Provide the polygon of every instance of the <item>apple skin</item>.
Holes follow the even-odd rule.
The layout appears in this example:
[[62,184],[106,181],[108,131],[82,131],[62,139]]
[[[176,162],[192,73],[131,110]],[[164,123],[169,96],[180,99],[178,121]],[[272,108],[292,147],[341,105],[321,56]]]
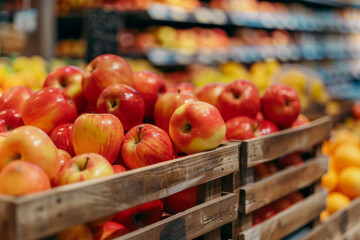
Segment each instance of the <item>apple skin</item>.
[[94,240],[93,236],[90,229],[87,225],[83,224],[81,224],[65,230],[61,232],[58,234],[56,239],[59,240]]
[[303,160],[300,154],[298,153],[291,153],[293,154],[289,154],[282,157],[278,160],[278,164],[281,169],[283,169],[290,166],[298,166],[302,164],[303,164]]
[[270,174],[270,173],[266,167],[265,164],[260,163],[260,164],[255,165],[254,168],[254,175],[255,181],[257,181],[265,178],[271,175]]
[[181,212],[182,212],[197,205],[198,189],[199,188],[196,186],[179,192],[165,198],[165,211],[171,214],[175,214]]
[[4,167],[0,173],[0,182],[1,180],[0,189],[0,193],[3,194],[17,196],[38,192],[46,190],[51,189],[50,179],[44,171],[40,167],[35,164],[28,162],[17,160],[11,162]]
[[110,54],[105,54],[97,57],[90,62],[86,67],[84,71],[84,77],[82,83],[82,88],[83,94],[90,104],[96,106],[97,101],[98,97],[103,90],[107,87],[116,84],[126,84],[133,87],[133,72],[131,68],[127,62],[122,58],[116,55]]
[[40,128],[48,134],[56,127],[61,124],[68,123],[73,123],[77,116],[77,112],[75,104],[73,101],[62,89],[50,87],[46,87],[41,90],[34,93],[28,100],[25,104],[23,110],[22,115],[25,125],[31,125]]
[[286,128],[291,127],[292,123],[296,120],[300,113],[301,109],[300,105],[300,101],[297,93],[294,89],[289,86],[280,84],[274,84],[267,88],[261,100],[261,111],[264,116],[264,118],[272,121],[281,128]]
[[105,113],[106,114],[83,114],[78,117],[75,121],[73,127],[72,136],[72,140],[75,153],[77,155],[85,153],[97,153],[101,155],[107,159],[111,164],[117,160],[120,150],[122,142],[124,138],[124,131],[121,123],[119,119],[114,115]]
[[0,132],[3,132],[10,131],[16,128],[24,125],[21,114],[16,110],[15,109],[7,108],[9,109],[2,110],[0,113]]
[[255,133],[255,136],[262,136],[270,134],[276,132],[280,131],[279,130],[278,126],[274,123],[269,120],[264,119],[260,124],[260,125],[257,129]]
[[170,136],[175,145],[183,152],[190,154],[204,151],[216,148],[220,145],[224,138],[226,133],[226,128],[225,123],[218,109],[212,105],[204,102],[197,101],[186,103],[177,108],[170,119],[169,130]]
[[360,101],[356,101],[353,105],[351,110],[352,114],[356,119],[360,119]]
[[95,153],[87,153],[81,154],[76,156],[64,165],[62,170],[59,174],[56,184],[59,185],[64,185],[77,182],[100,178],[107,176],[113,175],[114,171],[111,164],[107,160],[107,159],[100,155]]
[[165,83],[163,79],[161,77],[154,73],[147,71],[139,71],[134,74],[134,87],[143,97],[145,104],[145,118],[149,119],[153,118],[154,110],[155,105],[159,95],[165,92]]
[[114,221],[126,227],[130,232],[142,227],[146,226],[161,220],[162,215],[164,207],[162,200],[157,200],[150,202],[131,208],[117,213],[112,221]]
[[126,168],[118,164],[116,164],[112,165],[115,175],[117,173],[127,172],[125,171],[127,171]]
[[159,127],[169,134],[169,125],[170,119],[172,115],[177,108],[183,104],[189,102],[196,101],[198,100],[193,94],[189,93],[165,93],[159,97],[155,105],[154,111],[154,115],[155,125]]
[[52,130],[49,136],[54,143],[58,149],[61,149],[69,153],[72,157],[76,155],[75,154],[73,147],[72,140],[72,136],[73,124],[71,123],[66,123],[58,126]]
[[194,85],[188,82],[182,82],[177,84],[175,85],[177,86],[175,86],[177,90],[177,92],[185,93],[189,93],[194,94],[195,87],[194,86]]
[[294,204],[298,202],[300,202],[304,200],[304,196],[298,191],[294,192],[288,195],[287,198]]
[[124,226],[118,223],[112,221],[108,221],[110,222],[105,223],[101,228],[94,232],[94,240],[107,240],[116,238],[126,234],[129,233],[129,230]]
[[257,121],[261,123],[264,119],[264,118],[260,110],[256,115],[255,118]]
[[245,80],[238,80],[227,85],[219,96],[218,101],[219,109],[225,121],[231,118],[238,116],[246,116],[251,118],[255,118],[256,114],[260,109],[260,99],[259,92],[256,86],[252,82]]
[[212,84],[208,84],[203,87],[196,93],[196,97],[201,101],[211,104],[219,109],[219,107],[218,100],[220,95],[224,89],[226,85],[225,83],[210,83]]
[[281,198],[277,200],[272,203],[271,202],[271,206],[277,213],[286,209],[292,206],[292,202],[286,197],[282,197],[284,198]]
[[276,215],[276,213],[274,209],[270,206],[268,205],[254,211],[253,216],[253,226],[254,226]]
[[34,92],[33,90],[27,87],[21,86],[16,86],[5,90],[0,98],[0,110],[4,110],[10,108],[12,108],[16,110],[21,114],[23,110],[23,107],[25,103],[30,97]]
[[253,138],[255,137],[255,133],[257,128],[258,128],[259,124],[256,120],[245,116],[239,116],[230,119],[226,121],[226,139],[243,140]]
[[110,113],[114,115],[119,118],[123,126],[125,131],[129,130],[133,127],[142,123],[145,113],[145,105],[144,100],[140,93],[133,88],[127,85],[123,84],[118,84],[107,87],[103,90],[98,98],[96,111],[99,113]]
[[87,104],[86,100],[82,93],[82,89],[81,85],[83,77],[83,71],[75,66],[64,66],[56,69],[49,73],[45,79],[43,84],[43,88],[48,87],[54,87],[59,88],[65,91],[70,98],[72,98],[77,108],[78,112],[82,112]]
[[48,135],[40,129],[32,126],[21,126],[11,131],[8,135],[4,140],[1,148],[0,149],[0,169],[3,169],[6,165],[12,161],[17,160],[21,160],[35,164],[42,168],[47,174],[50,179],[54,178],[58,173],[60,169],[61,165],[58,156],[58,150]]
[[269,174],[273,174],[278,172],[279,170],[275,163],[273,162],[268,162],[264,163],[264,164],[266,168],[269,173]]
[[142,124],[132,128],[126,133],[121,149],[121,153],[122,159],[125,164],[129,169],[133,169],[142,167],[166,161],[173,159],[173,150],[172,143],[167,133],[161,129],[153,125],[149,124]]
[[309,123],[310,121],[307,117],[302,114],[299,114],[299,115],[296,120],[292,123],[291,127],[293,128],[299,126]]

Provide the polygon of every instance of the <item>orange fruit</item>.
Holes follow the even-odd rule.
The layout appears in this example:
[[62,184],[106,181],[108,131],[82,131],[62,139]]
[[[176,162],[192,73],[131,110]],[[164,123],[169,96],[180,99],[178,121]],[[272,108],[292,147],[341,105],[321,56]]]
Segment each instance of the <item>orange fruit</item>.
[[322,152],[324,155],[328,155],[330,152],[330,145],[329,140],[328,142],[327,140],[323,142],[322,147]]
[[[329,152],[331,153],[335,152],[338,147],[343,144],[349,144],[357,146],[360,146],[360,139],[358,135],[351,131],[346,129],[341,129],[336,132],[336,134],[331,137],[328,143],[328,145],[327,147]],[[325,150],[326,152],[326,147]]]
[[327,210],[323,210],[320,214],[320,222],[324,222],[330,215],[329,211]]
[[327,211],[331,214],[347,206],[350,202],[351,201],[350,198],[343,194],[339,192],[333,192],[329,194],[327,198]]
[[353,144],[345,143],[338,146],[333,155],[333,158],[336,170],[339,172],[345,168],[354,166],[356,167],[360,167],[360,147]]
[[326,188],[331,192],[335,190],[338,184],[338,175],[335,170],[331,169],[330,168],[327,174],[323,175],[321,181],[322,187]]
[[342,170],[339,176],[339,179],[338,190],[344,194],[351,198],[355,198],[359,196],[360,196],[360,168],[358,167],[349,167],[343,170]]

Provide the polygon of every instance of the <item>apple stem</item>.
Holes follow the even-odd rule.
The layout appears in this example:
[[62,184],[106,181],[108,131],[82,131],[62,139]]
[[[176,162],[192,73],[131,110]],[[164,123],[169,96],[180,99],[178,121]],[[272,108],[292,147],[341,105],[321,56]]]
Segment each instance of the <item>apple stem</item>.
[[177,93],[181,93],[181,89],[179,87],[177,90]]
[[231,90],[235,98],[238,99],[240,98],[240,95],[237,93],[236,92],[234,88],[231,88]]
[[89,157],[86,157],[86,161],[84,167],[80,170],[85,170],[87,167],[88,163],[90,159]]
[[140,142],[140,137],[141,129],[144,127],[140,126],[138,128],[138,138]]

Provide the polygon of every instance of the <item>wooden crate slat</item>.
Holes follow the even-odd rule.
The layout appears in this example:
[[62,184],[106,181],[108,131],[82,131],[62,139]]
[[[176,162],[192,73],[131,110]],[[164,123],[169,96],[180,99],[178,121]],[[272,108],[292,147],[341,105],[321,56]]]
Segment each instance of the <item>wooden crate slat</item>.
[[269,161],[293,152],[311,147],[319,143],[328,137],[332,127],[331,118],[327,116],[315,120],[305,125],[294,128],[286,129],[276,133],[252,139],[242,141],[240,147],[240,163],[241,167],[247,168],[257,164]]
[[304,236],[304,240],[317,240],[334,239],[338,237],[347,231],[355,225],[360,222],[360,198],[357,198],[350,203],[347,207],[334,213],[324,222],[315,227],[310,233]]
[[360,224],[357,224],[351,228],[345,233],[339,237],[335,239],[340,240],[359,240],[360,238]]
[[15,211],[15,206],[12,201],[13,198],[11,197],[0,195],[0,219],[2,219],[2,221],[0,221],[0,239],[3,240],[14,239],[15,237],[16,226],[15,223],[16,218]]
[[240,188],[239,210],[245,214],[249,213],[277,199],[309,185],[321,178],[321,176],[327,172],[328,164],[327,157],[322,156],[311,160],[309,160],[300,166],[296,166],[290,167],[252,184],[248,184]]
[[129,239],[133,240],[154,239],[170,240],[185,239],[193,239],[220,227],[236,219],[237,217],[237,195],[232,193],[209,201],[158,222],[118,238],[116,240],[125,240]]
[[273,217],[258,225],[247,230],[240,234],[240,239],[247,240],[253,240],[257,239],[266,240],[271,240],[280,239],[286,236],[294,231],[298,229],[302,226],[310,222],[319,216],[320,212],[325,209],[326,205],[326,199],[327,193],[326,189],[314,194],[308,197],[302,201],[283,211],[279,213]]
[[[193,155],[150,166],[97,180],[88,181],[56,188],[46,192],[25,196],[13,199],[16,209],[17,216],[22,216],[16,219],[16,239],[36,239],[50,235],[77,224],[94,220],[134,206],[165,197],[185,189],[231,174],[239,169],[238,152],[238,143],[224,145],[214,150]],[[10,233],[0,232],[1,237]],[[0,222],[8,221],[4,217]]]

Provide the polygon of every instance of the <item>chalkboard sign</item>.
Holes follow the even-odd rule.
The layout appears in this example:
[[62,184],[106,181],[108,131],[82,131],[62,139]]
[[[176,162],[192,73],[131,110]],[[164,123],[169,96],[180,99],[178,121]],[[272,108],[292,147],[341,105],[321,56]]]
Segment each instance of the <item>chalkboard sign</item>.
[[88,23],[87,40],[87,55],[86,60],[89,62],[98,56],[102,54],[110,53],[117,54],[117,43],[116,38],[117,34],[120,30],[124,28],[124,20],[122,16],[119,12],[115,11],[107,11],[103,9],[92,9],[88,11],[87,19]]

